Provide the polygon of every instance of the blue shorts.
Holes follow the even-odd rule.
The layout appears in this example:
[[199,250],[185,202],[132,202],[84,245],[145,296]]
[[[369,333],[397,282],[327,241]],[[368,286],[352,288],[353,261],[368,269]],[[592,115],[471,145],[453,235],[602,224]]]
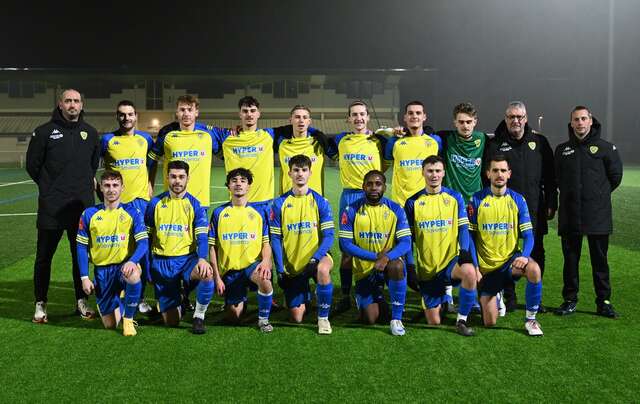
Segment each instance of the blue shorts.
[[156,256],[153,257],[150,273],[161,312],[166,312],[181,305],[181,280],[187,281],[194,289],[198,282],[190,280],[192,272],[198,261],[198,256],[194,254],[190,254],[176,257]]
[[365,197],[364,191],[360,189],[343,189],[340,198],[339,206],[339,210],[338,214],[341,215],[344,210],[348,205],[352,205],[356,201]]
[[356,303],[359,310],[363,310],[372,303],[378,303],[383,300],[382,287],[385,281],[385,277],[383,272],[372,270],[367,277],[360,279],[355,282],[355,291]]
[[123,275],[121,271],[122,264],[116,264],[104,266],[96,266],[94,270],[94,282],[97,305],[101,316],[113,313],[115,309],[119,307],[120,303],[120,294],[125,289],[126,283]]
[[256,291],[258,286],[251,281],[251,276],[260,262],[255,262],[245,269],[241,270],[234,270],[226,272],[222,277],[222,279],[225,285],[225,305],[236,305],[242,302],[247,302],[247,289],[254,291]]
[[520,252],[516,252],[502,267],[493,271],[484,274],[478,288],[479,296],[496,296],[504,287],[507,282],[516,281],[520,280],[520,276],[513,276],[511,269],[511,265],[514,259],[522,255]]
[[311,277],[305,274],[298,274],[300,275],[288,279],[287,287],[284,289],[285,301],[288,308],[295,308],[312,300],[309,282]]
[[460,284],[460,280],[451,278],[452,272],[458,260],[458,256],[455,256],[444,269],[437,273],[433,279],[425,281],[419,281],[419,288],[425,305],[429,310],[437,307],[446,301],[445,296],[446,294],[445,289],[447,285],[451,285],[456,286]]

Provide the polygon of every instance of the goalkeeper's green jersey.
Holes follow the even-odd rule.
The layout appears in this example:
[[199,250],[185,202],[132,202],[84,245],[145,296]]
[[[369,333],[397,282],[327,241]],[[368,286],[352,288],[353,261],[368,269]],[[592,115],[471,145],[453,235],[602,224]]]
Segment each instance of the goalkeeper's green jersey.
[[468,140],[461,138],[455,130],[438,132],[442,140],[443,146],[443,156],[446,162],[446,169],[444,181],[446,187],[453,189],[461,193],[464,199],[465,203],[468,203],[474,193],[482,190],[482,158],[486,141],[486,135],[482,132],[474,131]]

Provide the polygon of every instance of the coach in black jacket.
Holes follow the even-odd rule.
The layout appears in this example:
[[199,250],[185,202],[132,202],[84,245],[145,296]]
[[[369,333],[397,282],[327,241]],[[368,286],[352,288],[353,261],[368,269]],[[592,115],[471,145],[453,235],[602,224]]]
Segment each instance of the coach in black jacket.
[[574,313],[578,295],[579,276],[578,271],[583,235],[587,236],[591,259],[593,279],[596,295],[597,314],[613,318],[618,317],[610,302],[611,290],[607,257],[609,236],[612,232],[612,215],[611,192],[620,185],[623,173],[622,164],[615,145],[600,138],[601,126],[586,107],[578,106],[573,109],[569,126],[569,141],[557,146],[554,157],[560,192],[560,203],[558,232],[561,237],[564,260],[563,276],[564,282],[563,292],[564,303],[556,310],[556,314],[563,315]]
[[34,283],[36,306],[35,322],[47,322],[46,309],[47,295],[50,279],[52,259],[63,233],[66,229],[72,257],[73,275],[78,314],[89,318],[94,314],[86,305],[86,295],[82,289],[76,254],[76,238],[79,219],[83,210],[93,204],[94,178],[99,162],[99,141],[97,131],[83,120],[82,101],[80,93],[72,88],[63,92],[49,122],[35,129],[27,150],[27,171],[39,188],[37,224],[38,232],[36,255],[34,267]]
[[[553,152],[546,138],[542,135],[533,131],[527,123],[527,116],[525,104],[519,101],[513,101],[507,107],[504,119],[495,130],[495,136],[486,143],[483,161],[489,161],[491,156],[501,154],[506,156],[512,173],[508,186],[525,197],[529,210],[535,237],[535,241],[531,256],[539,265],[543,275],[545,267],[544,235],[548,233],[547,220],[551,220],[554,216],[558,206],[556,177],[554,167]],[[507,310],[512,311],[516,306],[514,284],[512,283],[504,291]]]

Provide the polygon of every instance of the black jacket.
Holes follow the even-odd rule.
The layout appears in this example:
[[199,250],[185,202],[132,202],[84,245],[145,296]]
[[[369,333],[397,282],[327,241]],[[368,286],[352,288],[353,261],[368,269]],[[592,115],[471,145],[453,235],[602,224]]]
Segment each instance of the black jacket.
[[59,108],[55,108],[51,120],[35,129],[27,150],[27,172],[39,187],[37,227],[44,229],[66,228],[77,225],[82,210],[94,204],[94,178],[99,162],[99,138],[96,129],[84,122],[82,111],[77,122],[72,122],[65,120]]
[[553,160],[553,152],[548,141],[544,136],[533,131],[528,124],[525,124],[524,133],[520,139],[514,139],[509,134],[505,122],[501,121],[495,131],[495,136],[486,143],[483,161],[488,162],[490,157],[496,154],[503,154],[507,159],[512,172],[511,177],[508,182],[508,187],[523,195],[528,205],[533,227],[544,234],[548,232],[547,221],[547,209],[557,210],[558,202],[557,186]]
[[557,146],[554,156],[560,194],[560,202],[558,234],[563,235],[600,235],[612,233],[612,215],[611,192],[620,185],[623,173],[622,163],[615,145],[600,138],[601,125],[594,117],[590,132],[583,141],[579,141],[569,124],[569,140]]

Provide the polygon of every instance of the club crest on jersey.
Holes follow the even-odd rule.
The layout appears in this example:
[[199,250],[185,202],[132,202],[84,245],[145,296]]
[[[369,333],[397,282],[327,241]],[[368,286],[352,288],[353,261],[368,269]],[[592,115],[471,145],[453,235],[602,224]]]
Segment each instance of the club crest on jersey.
[[253,213],[249,213],[248,215],[248,219],[250,220],[254,220],[255,219],[255,215]]
[[589,150],[592,154],[596,154],[599,149],[598,146],[591,146],[590,145]]
[[137,142],[139,146],[143,146],[144,144],[144,140],[140,139],[138,139]]
[[535,150],[536,147],[536,143],[532,141],[533,142],[528,142],[528,145],[531,150]]
[[474,144],[476,148],[480,147],[481,141],[481,139],[476,139],[475,141],[474,139]]
[[123,213],[122,212],[119,216],[119,221],[122,223],[126,221],[126,215]]
[[82,140],[86,140],[88,136],[88,133],[86,131],[82,131],[81,130],[80,135],[82,139]]
[[444,200],[443,198],[443,203],[445,206],[449,206],[450,202],[451,201],[447,198],[445,198]]

